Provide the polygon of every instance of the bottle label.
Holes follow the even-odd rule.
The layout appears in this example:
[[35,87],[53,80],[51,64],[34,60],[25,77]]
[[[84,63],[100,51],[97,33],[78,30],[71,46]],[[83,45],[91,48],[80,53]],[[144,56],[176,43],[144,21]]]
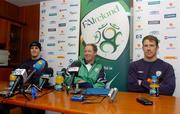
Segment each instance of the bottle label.
[[62,91],[63,89],[63,85],[61,84],[56,84],[55,86],[55,90],[58,91]]
[[11,88],[14,84],[14,81],[10,81],[9,85]]

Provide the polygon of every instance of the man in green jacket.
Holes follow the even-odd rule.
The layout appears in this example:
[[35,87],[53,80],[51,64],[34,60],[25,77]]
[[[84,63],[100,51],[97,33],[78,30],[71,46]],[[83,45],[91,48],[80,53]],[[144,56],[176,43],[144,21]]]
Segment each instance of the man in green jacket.
[[[97,48],[95,44],[88,44],[85,46],[84,53],[84,58],[78,58],[80,59],[72,63],[70,67],[79,67],[79,70],[75,77],[74,82],[74,84],[79,84],[79,87],[88,88],[101,88],[105,87],[105,85],[107,81],[105,78],[104,68],[103,67],[98,61],[96,58],[97,52]],[[69,83],[70,77],[66,77],[65,82],[67,84]]]

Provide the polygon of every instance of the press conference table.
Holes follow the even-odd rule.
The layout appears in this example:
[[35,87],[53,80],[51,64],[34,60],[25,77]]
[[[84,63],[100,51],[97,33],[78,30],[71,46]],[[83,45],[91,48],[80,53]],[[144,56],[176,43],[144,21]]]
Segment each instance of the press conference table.
[[[22,94],[19,94],[10,98],[4,100],[1,96],[0,99],[1,103],[17,105],[18,106],[28,107],[38,109],[48,110],[58,112],[62,112],[66,114],[180,114],[180,97],[169,96],[165,96],[161,95],[160,97],[152,97],[147,94],[141,93],[121,92],[119,92],[116,98],[115,102],[111,103],[108,98],[108,97],[104,99],[101,103],[89,104],[83,104],[79,102],[74,102],[70,100],[70,99],[72,95],[66,94],[66,92],[62,92],[52,91],[34,100],[32,98],[29,102],[27,99],[26,100]],[[146,106],[139,104],[136,100],[137,97],[144,97],[149,99],[153,101],[155,103],[151,106]],[[0,81],[1,85],[2,87],[2,81],[1,83]]]

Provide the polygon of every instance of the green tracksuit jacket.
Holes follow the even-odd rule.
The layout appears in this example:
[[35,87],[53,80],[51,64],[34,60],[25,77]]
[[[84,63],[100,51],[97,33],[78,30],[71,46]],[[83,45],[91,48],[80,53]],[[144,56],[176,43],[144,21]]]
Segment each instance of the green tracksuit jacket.
[[[75,84],[78,83],[79,80],[83,80],[89,83],[95,88],[100,88],[105,87],[105,83],[108,81],[105,79],[105,75],[103,66],[99,63],[98,64],[97,58],[89,71],[88,70],[86,67],[85,60],[83,59],[79,59],[79,60],[74,62],[74,63],[76,62],[77,63],[78,61],[78,65],[76,64],[73,65],[73,62],[71,66],[74,67],[78,67],[76,66],[80,67],[79,70],[78,75],[75,77],[74,82]],[[70,77],[66,77],[65,82],[66,84],[69,83]]]

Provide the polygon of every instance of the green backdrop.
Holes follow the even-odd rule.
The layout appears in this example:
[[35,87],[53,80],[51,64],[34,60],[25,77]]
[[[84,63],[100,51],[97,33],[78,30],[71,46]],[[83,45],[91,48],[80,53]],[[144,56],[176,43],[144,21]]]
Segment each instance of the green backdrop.
[[[122,91],[126,91],[127,89],[127,75],[130,58],[129,56],[130,50],[129,41],[129,37],[124,39],[128,40],[126,45],[123,51],[120,55],[116,60],[113,60],[107,59],[102,56],[97,56],[100,60],[100,61],[105,67],[106,77],[108,81],[111,81],[117,74],[117,77],[112,81],[111,86],[112,87],[116,87],[120,90]],[[103,5],[108,4],[114,2],[119,2],[120,6],[121,4],[122,6],[126,12],[129,12],[129,0],[81,0],[81,17],[80,15],[81,21],[82,21],[85,16],[86,18],[86,15],[97,8]],[[84,49],[85,43],[84,38],[83,40],[81,35],[80,46],[80,56],[84,56]],[[92,34],[94,34],[93,31]],[[82,35],[82,30],[81,33]],[[119,21],[121,21],[120,19]]]

